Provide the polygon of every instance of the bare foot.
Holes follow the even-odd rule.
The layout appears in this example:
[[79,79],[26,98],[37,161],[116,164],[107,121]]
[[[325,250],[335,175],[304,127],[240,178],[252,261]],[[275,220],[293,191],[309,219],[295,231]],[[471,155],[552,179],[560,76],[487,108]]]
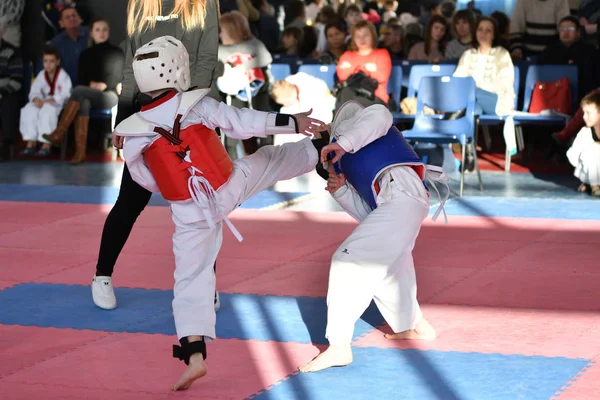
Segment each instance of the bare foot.
[[306,365],[299,367],[300,372],[315,372],[332,367],[340,367],[349,365],[353,360],[351,345],[343,346],[333,346],[333,345]]
[[185,390],[189,388],[195,380],[201,378],[207,374],[207,366],[205,362],[201,353],[196,353],[191,355],[189,364],[186,370],[175,385],[172,388],[173,391]]
[[389,334],[384,335],[385,338],[391,340],[432,340],[436,339],[437,335],[435,329],[430,325],[428,321],[423,318],[416,324],[415,329],[401,332],[397,333]]

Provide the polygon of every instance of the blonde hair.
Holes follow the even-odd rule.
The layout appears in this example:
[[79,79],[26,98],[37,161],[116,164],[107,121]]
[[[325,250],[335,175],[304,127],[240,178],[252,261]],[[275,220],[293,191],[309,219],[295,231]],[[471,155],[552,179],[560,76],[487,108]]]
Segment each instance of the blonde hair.
[[[127,20],[127,32],[130,37],[140,33],[147,29],[153,29],[156,23],[157,17],[162,16],[162,0],[129,0]],[[170,15],[175,15],[179,17],[182,27],[186,30],[191,30],[197,28],[204,28],[208,0],[175,0],[175,5],[173,10],[171,10]],[[215,1],[218,13],[219,7],[218,0]]]
[[270,93],[272,98],[275,103],[280,104],[282,100],[291,94],[295,93],[297,89],[296,85],[293,84],[286,80],[277,80],[273,85]]
[[228,34],[231,39],[237,43],[243,42],[252,38],[252,34],[249,25],[248,19],[242,14],[238,11],[232,11],[223,14],[220,19],[220,23],[221,29],[226,29]]

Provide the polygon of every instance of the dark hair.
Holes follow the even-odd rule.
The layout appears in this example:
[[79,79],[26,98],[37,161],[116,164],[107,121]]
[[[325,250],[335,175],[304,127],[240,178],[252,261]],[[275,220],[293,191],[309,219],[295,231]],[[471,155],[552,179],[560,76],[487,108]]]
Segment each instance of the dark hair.
[[444,50],[447,40],[449,33],[449,29],[448,22],[446,18],[439,15],[433,15],[430,19],[425,32],[424,39],[424,50],[426,55],[429,55],[431,51],[430,46],[431,34],[434,24],[437,23],[442,24],[445,28],[445,34],[438,44],[438,49],[441,53]]
[[477,22],[475,30],[475,36],[472,45],[473,48],[477,49],[479,48],[479,44],[476,37],[476,33],[481,23],[486,21],[490,22],[493,26],[493,32],[494,36],[492,42],[492,48],[500,46],[500,36],[498,30],[498,25],[495,19],[490,17],[480,17]]
[[63,18],[64,13],[69,10],[74,10],[79,16],[79,13],[75,7],[71,5],[68,5],[64,7],[59,11],[59,20],[62,20]]
[[335,21],[327,24],[326,25],[324,30],[325,36],[326,36],[329,29],[334,28],[338,30],[343,33],[347,33],[345,28],[343,24],[338,20]]
[[476,23],[476,19],[475,16],[471,10],[465,9],[461,10],[457,11],[454,15],[452,19],[452,24],[451,29],[455,34],[455,27],[460,19],[461,20],[466,21],[469,25],[471,34],[473,37]]
[[574,24],[577,30],[579,30],[581,27],[579,20],[574,16],[571,15],[564,17],[560,20],[559,25],[563,22],[570,22]]
[[60,61],[60,54],[59,50],[55,47],[51,45],[46,45],[43,52],[43,55],[52,55],[56,57],[58,61],[59,59]]
[[496,19],[499,34],[502,36],[506,34],[510,23],[510,20],[508,16],[504,13],[499,11],[494,11],[490,16],[490,17]]

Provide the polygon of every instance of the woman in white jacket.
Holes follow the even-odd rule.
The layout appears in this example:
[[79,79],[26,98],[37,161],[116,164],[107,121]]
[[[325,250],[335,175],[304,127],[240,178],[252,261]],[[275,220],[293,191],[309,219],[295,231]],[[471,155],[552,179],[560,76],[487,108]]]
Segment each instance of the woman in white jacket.
[[477,84],[476,106],[475,114],[510,115],[514,110],[515,97],[514,84],[514,67],[509,52],[499,45],[499,36],[496,21],[484,16],[478,22],[476,26],[476,38],[471,49],[466,50],[461,57],[453,75],[457,77],[472,77]]

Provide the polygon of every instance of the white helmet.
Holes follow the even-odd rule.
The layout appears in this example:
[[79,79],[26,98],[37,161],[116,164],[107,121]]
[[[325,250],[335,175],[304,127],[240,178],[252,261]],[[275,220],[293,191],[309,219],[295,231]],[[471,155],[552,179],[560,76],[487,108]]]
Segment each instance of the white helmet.
[[179,91],[185,91],[189,89],[190,83],[189,55],[184,45],[178,40],[171,36],[164,36],[155,39],[144,45],[137,50],[132,65],[134,74],[139,90],[144,93],[162,89],[173,88]]

